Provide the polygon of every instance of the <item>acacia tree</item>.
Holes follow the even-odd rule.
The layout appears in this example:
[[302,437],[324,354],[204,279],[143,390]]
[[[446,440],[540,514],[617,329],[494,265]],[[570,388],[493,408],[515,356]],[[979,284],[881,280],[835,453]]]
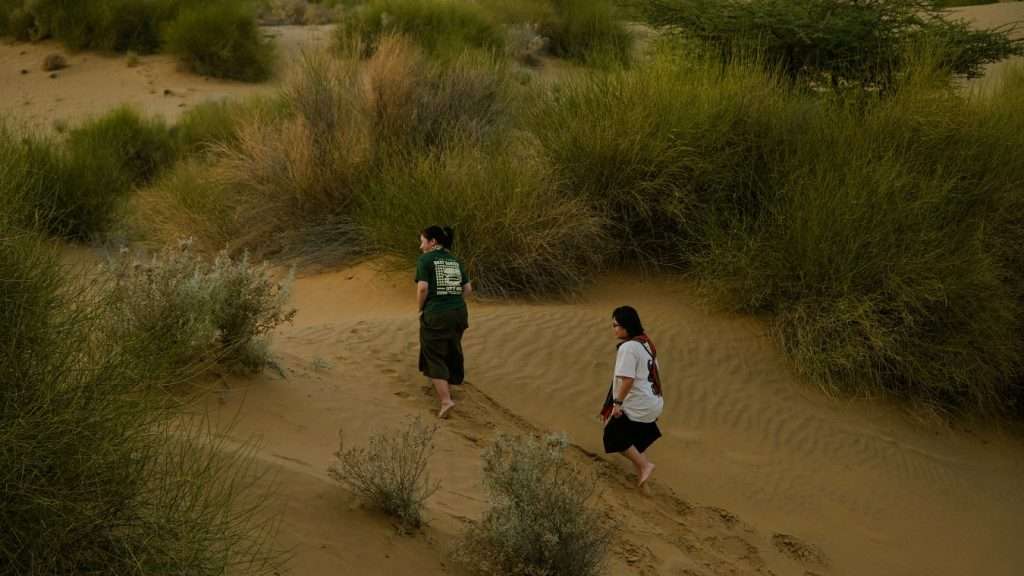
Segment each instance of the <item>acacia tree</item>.
[[985,65],[1015,55],[1024,55],[1024,38],[1011,38],[1015,25],[975,31],[964,20],[951,20],[940,6],[940,0],[634,0],[651,25],[712,46],[727,60],[738,53],[753,51],[763,56],[767,65],[777,67],[790,78],[829,84],[835,88],[854,86],[887,90],[907,67],[913,49],[926,47],[938,65],[955,76],[971,78],[981,76]]

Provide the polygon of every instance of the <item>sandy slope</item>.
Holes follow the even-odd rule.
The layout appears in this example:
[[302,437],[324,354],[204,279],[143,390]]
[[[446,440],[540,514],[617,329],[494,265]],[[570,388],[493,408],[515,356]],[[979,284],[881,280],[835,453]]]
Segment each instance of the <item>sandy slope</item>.
[[[300,279],[295,286],[296,322],[280,332],[274,344],[286,378],[271,372],[251,381],[229,380],[210,405],[224,420],[237,419],[233,435],[262,437],[262,458],[281,475],[284,502],[282,541],[295,549],[294,574],[445,574],[444,553],[467,519],[478,518],[485,508],[479,454],[497,432],[565,431],[576,445],[572,459],[600,474],[600,504],[620,531],[612,555],[612,574],[771,574],[1012,575],[1024,571],[1024,552],[1018,544],[1024,516],[1024,497],[1019,488],[1024,469],[1024,444],[991,432],[967,433],[931,426],[877,402],[833,402],[794,376],[758,321],[705,312],[687,290],[669,282],[608,278],[573,304],[475,304],[466,341],[471,383],[459,391],[457,413],[439,428],[433,471],[443,488],[428,504],[429,528],[417,537],[398,537],[384,519],[360,507],[357,499],[326,476],[340,427],[351,445],[362,444],[371,432],[431,414],[435,403],[424,379],[416,373],[416,322],[405,277],[391,278],[366,266]],[[612,307],[625,302],[638,306],[660,348],[668,393],[662,440],[650,451],[659,468],[648,492],[637,492],[623,462],[600,455],[600,428],[594,417],[610,374],[614,343],[609,317]]]

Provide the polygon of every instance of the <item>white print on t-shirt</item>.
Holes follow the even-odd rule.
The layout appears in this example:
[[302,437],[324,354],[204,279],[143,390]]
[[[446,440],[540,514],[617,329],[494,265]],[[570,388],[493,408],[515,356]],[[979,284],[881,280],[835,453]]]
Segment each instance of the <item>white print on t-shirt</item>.
[[619,398],[619,377],[625,377],[634,378],[633,386],[623,402],[622,409],[631,420],[644,423],[653,422],[661,415],[664,403],[663,398],[654,394],[652,384],[649,380],[648,362],[651,358],[646,347],[639,342],[633,340],[623,343],[618,349],[613,379],[615,396]]
[[436,294],[440,296],[449,295],[461,295],[463,292],[461,271],[458,262],[450,260],[434,260],[435,272]]

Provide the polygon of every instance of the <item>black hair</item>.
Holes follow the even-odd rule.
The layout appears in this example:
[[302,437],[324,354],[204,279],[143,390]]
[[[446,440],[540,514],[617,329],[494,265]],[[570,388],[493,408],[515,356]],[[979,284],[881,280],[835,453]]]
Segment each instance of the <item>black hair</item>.
[[627,333],[629,339],[646,334],[637,311],[632,307],[627,305],[618,307],[613,311],[612,316],[615,322],[620,326],[624,328]]
[[450,250],[454,243],[454,230],[450,227],[442,227],[435,224],[424,229],[419,233],[428,240],[435,240],[443,247]]

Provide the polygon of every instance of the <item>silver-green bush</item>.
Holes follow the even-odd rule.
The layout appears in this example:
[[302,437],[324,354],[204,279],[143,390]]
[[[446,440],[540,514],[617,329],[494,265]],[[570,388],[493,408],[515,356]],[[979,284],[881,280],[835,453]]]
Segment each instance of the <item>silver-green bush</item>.
[[336,456],[337,460],[328,470],[332,477],[365,499],[373,506],[398,519],[403,530],[413,530],[422,525],[422,510],[425,502],[440,486],[431,480],[427,468],[433,448],[433,437],[437,426],[427,426],[418,418],[402,430],[379,433],[371,436],[368,447],[345,448],[342,436]]
[[593,576],[603,572],[611,536],[608,520],[589,505],[595,493],[595,479],[586,475],[566,460],[563,453],[567,443],[563,437],[536,438],[499,435],[495,443],[483,453],[485,484],[490,494],[492,506],[481,522],[476,523],[467,530],[457,552],[460,561],[475,575],[504,574],[511,576]]

